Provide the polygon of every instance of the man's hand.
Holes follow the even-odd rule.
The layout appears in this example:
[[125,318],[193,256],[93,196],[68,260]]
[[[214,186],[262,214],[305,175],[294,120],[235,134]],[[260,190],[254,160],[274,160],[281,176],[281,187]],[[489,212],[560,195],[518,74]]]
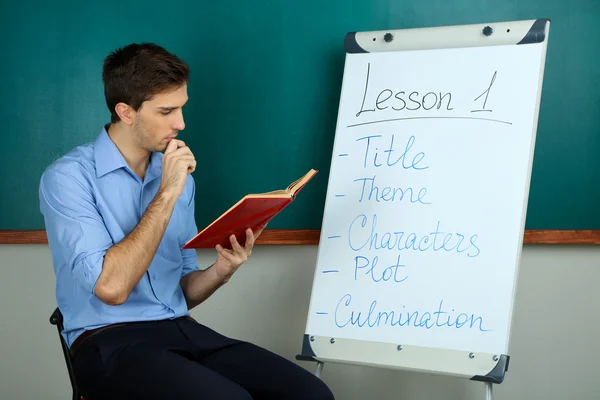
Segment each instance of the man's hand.
[[182,278],[180,283],[185,296],[187,305],[190,310],[210,297],[216,290],[227,282],[235,272],[248,258],[251,254],[256,238],[258,238],[266,226],[266,223],[253,233],[251,229],[246,230],[246,242],[243,248],[233,235],[230,239],[232,250],[225,249],[221,246],[216,246],[218,257],[216,262],[209,269],[193,271],[187,274]]
[[163,158],[162,180],[159,190],[178,198],[181,194],[185,186],[187,175],[193,172],[196,167],[196,161],[194,156],[190,149],[186,146],[184,142],[180,140],[172,139],[165,151]]
[[254,234],[251,229],[246,229],[246,241],[244,246],[242,247],[233,234],[229,239],[233,249],[226,249],[219,245],[215,246],[218,253],[218,258],[214,266],[216,274],[226,283],[237,270],[248,258],[251,254],[256,238],[258,238],[266,226],[266,224],[258,229]]

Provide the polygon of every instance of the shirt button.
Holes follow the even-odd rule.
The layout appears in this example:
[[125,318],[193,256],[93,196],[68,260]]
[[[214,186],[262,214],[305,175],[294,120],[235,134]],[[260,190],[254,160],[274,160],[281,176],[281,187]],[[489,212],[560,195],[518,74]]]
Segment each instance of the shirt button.
[[155,280],[156,280],[156,274],[153,273],[152,275],[152,279]]

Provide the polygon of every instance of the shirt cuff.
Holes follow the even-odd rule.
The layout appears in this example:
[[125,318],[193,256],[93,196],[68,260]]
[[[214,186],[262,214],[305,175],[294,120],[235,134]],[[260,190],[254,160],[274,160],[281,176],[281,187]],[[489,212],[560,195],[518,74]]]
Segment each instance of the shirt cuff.
[[104,259],[105,251],[92,253],[79,260],[75,265],[74,272],[78,277],[80,282],[86,290],[94,293],[96,284],[102,270],[103,263]]

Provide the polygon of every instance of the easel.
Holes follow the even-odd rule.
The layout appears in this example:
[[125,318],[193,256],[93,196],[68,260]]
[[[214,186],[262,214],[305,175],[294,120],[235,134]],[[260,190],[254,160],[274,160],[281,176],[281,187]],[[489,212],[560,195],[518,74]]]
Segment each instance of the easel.
[[485,383],[486,396],[486,400],[492,400],[493,396],[493,392],[492,383],[488,382]]
[[[313,286],[301,354],[295,359],[317,362],[315,374],[320,379],[325,362],[385,367],[389,369],[427,371],[484,383],[485,400],[493,400],[493,384],[502,384],[509,362],[508,347],[511,316],[524,232],[526,209],[550,20],[541,18],[534,20],[501,22],[488,25],[471,25],[347,33],[343,44],[347,53],[331,168],[331,182],[328,193]],[[427,237],[403,243],[399,236],[409,225],[425,229],[426,214],[398,214],[382,207],[378,218],[389,221],[387,228],[375,229],[376,216],[373,204],[362,205],[364,191],[355,194],[355,200],[337,200],[354,177],[377,172],[378,178],[392,182],[397,178],[389,158],[396,129],[387,124],[418,121],[423,134],[421,140],[431,148],[439,147],[437,142],[455,133],[461,141],[454,151],[465,151],[464,157],[483,151],[481,143],[488,143],[487,151],[493,155],[499,143],[508,148],[522,148],[520,164],[504,176],[518,176],[520,199],[506,209],[504,220],[499,220],[506,242],[486,259],[471,260],[468,268],[460,271],[460,279],[451,284],[459,275],[448,273],[431,285],[432,273],[403,284],[390,269],[373,276],[378,255],[393,249],[432,250]],[[441,103],[439,99],[452,96],[443,92],[426,106],[423,99],[421,107],[439,114],[380,114],[378,118],[366,113],[385,110],[406,111],[406,101],[402,100],[407,79],[416,87],[428,87],[443,80],[449,87],[460,83],[458,91],[472,89],[457,109]],[[518,105],[508,90],[497,90],[497,105],[503,104],[503,116],[513,116],[515,120],[493,120],[470,113],[493,112],[485,105],[473,107],[471,102],[479,101],[490,92],[500,70],[507,84],[524,90]],[[505,304],[498,304],[500,297],[489,295],[487,275],[467,273],[472,264],[502,271],[497,290],[503,291]],[[453,209],[440,207],[438,214],[462,212],[473,225],[490,237],[499,238],[497,230],[471,218],[473,209],[461,207],[450,199]],[[419,185],[449,189],[445,172],[420,179]],[[415,329],[448,328],[466,328],[455,334],[433,336],[419,335]],[[389,150],[377,150],[369,151],[369,139],[386,137],[391,137]],[[460,262],[442,259],[447,253],[438,253],[436,261],[423,261],[444,271]],[[455,166],[455,153],[441,150],[437,154],[439,165]],[[468,126],[447,125],[437,137],[429,133],[441,130],[439,123],[430,120],[468,120]],[[461,307],[432,306],[432,299],[449,297]],[[478,213],[485,215],[491,197],[482,195]],[[454,288],[478,288],[477,294],[466,298]],[[498,182],[509,191],[516,180],[498,177]],[[489,86],[483,91],[472,84],[473,75]],[[505,261],[495,255],[507,248],[513,252]],[[406,286],[402,293],[386,288],[400,283]],[[480,166],[494,172],[498,166],[482,161]],[[365,252],[366,265],[358,262],[357,251]],[[489,127],[472,123],[498,123],[482,136]],[[430,287],[451,287],[443,291],[429,291]],[[388,263],[397,262],[389,268],[406,266],[389,258]],[[377,156],[384,157],[378,151],[388,152],[387,163]],[[483,322],[484,318],[495,322],[492,329]],[[472,306],[485,317],[467,310]],[[384,103],[393,97],[401,103]],[[356,143],[367,138],[366,147]],[[457,114],[461,107],[466,111],[462,117]],[[412,144],[413,135],[407,142],[407,150]],[[476,297],[486,295],[483,304]],[[482,60],[493,63],[484,67]],[[472,190],[473,199],[480,194]],[[435,58],[428,50],[437,51]],[[519,57],[519,66],[512,60]],[[433,90],[428,96],[438,95]]]
[[[324,365],[324,362],[320,361],[316,361],[310,357],[306,357],[300,355],[296,356],[296,360],[309,361],[313,361],[317,363],[317,366],[315,372],[315,376],[321,379],[321,376]],[[485,400],[493,400],[493,382],[484,382],[485,388]]]
[[317,362],[317,367],[315,373],[316,376],[320,378],[324,363],[322,362]]

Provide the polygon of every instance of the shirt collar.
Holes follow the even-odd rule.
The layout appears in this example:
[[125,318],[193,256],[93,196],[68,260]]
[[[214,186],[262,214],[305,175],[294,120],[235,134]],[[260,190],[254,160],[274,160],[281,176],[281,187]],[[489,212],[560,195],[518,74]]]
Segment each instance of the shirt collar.
[[160,176],[162,171],[162,163],[163,153],[159,152],[152,152],[150,159],[150,163],[147,169],[146,174],[145,181],[148,182]]
[[122,155],[112,140],[108,135],[107,130],[108,125],[105,125],[94,143],[94,153],[97,179],[113,171],[127,166],[126,162]]
[[[108,134],[107,129],[109,125],[105,125],[102,129],[95,142],[94,149],[94,153],[96,169],[96,176],[99,178],[109,173],[118,169],[123,168],[130,170],[123,156]],[[162,158],[163,154],[158,152],[151,153],[150,163],[146,175],[146,182],[159,176],[162,168]]]

